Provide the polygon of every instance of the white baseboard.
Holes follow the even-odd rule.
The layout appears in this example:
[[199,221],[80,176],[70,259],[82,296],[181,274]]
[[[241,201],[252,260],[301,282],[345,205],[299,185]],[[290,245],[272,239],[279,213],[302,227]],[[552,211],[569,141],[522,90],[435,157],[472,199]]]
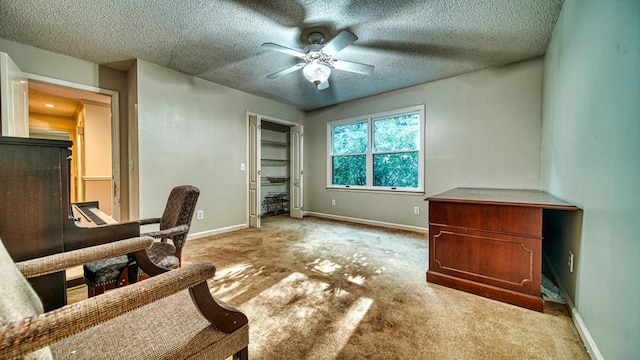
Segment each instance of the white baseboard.
[[330,219],[350,222],[363,224],[376,226],[408,231],[424,233],[428,233],[428,228],[424,227],[411,226],[407,225],[370,220],[343,216],[309,211],[305,211],[304,214],[306,216],[313,216]]
[[209,236],[221,234],[239,230],[244,229],[249,227],[247,223],[243,224],[240,224],[222,228],[210,230],[207,231],[190,234],[187,236],[187,240],[191,240]]
[[563,296],[566,301],[566,305],[569,307],[574,325],[578,331],[588,353],[593,360],[604,360],[604,359],[581,316],[570,297],[569,297],[565,287],[559,280],[558,276],[550,262],[545,255],[544,259],[547,264],[556,284],[562,293]]

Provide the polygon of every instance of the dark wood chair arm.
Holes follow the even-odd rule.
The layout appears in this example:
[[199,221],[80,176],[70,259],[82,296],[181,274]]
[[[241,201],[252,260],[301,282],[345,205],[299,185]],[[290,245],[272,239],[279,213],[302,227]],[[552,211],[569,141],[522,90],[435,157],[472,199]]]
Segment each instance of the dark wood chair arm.
[[140,225],[144,225],[160,223],[161,219],[160,217],[155,217],[157,218],[149,218],[137,220]]
[[189,231],[189,226],[185,224],[184,225],[180,225],[169,229],[162,230],[141,234],[141,236],[150,236],[157,239],[160,238],[169,238],[178,235],[186,233]]

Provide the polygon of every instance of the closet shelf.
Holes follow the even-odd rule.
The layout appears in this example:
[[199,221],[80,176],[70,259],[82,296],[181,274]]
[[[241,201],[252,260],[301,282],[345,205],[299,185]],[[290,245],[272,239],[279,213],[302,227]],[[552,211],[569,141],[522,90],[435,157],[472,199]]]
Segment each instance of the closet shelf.
[[261,183],[264,185],[281,185],[288,181],[290,179],[287,177],[267,176],[263,176],[265,177],[261,177]]
[[285,166],[287,165],[289,161],[288,160],[278,159],[261,159],[261,165],[264,166]]
[[289,146],[289,143],[287,142],[283,142],[268,140],[261,140],[261,142],[262,146],[275,147],[285,148]]

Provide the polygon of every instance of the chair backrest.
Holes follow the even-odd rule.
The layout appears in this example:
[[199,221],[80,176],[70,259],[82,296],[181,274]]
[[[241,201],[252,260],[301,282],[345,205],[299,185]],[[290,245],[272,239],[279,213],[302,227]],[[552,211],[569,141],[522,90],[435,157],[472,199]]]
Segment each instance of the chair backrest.
[[[181,185],[173,188],[170,194],[163,214],[160,223],[160,231],[182,225],[190,226],[200,192],[197,187],[189,185]],[[177,248],[183,246],[187,236],[187,233],[175,236],[171,239]]]
[[[41,301],[36,293],[16,266],[12,258],[0,239],[0,277],[3,281],[2,290],[2,296],[0,296],[0,327],[12,322],[42,314],[43,312],[43,306]],[[25,359],[52,359],[50,348],[46,347],[28,355]]]

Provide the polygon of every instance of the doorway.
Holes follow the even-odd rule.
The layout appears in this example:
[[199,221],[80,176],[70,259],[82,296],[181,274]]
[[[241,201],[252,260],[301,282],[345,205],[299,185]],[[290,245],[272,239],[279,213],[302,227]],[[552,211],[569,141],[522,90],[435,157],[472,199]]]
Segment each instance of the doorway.
[[117,185],[113,170],[116,166],[114,159],[118,159],[119,149],[114,146],[113,96],[92,91],[54,84],[46,81],[30,79],[28,83],[28,115],[29,137],[72,141],[72,158],[70,166],[70,192],[71,202],[98,201],[101,211],[117,220],[120,218],[119,200],[115,195],[113,190]]
[[302,179],[303,173],[303,129],[302,125],[255,114],[248,114],[249,126],[249,227],[260,227],[260,219],[265,216],[276,215],[288,213],[290,217],[303,218],[303,183]]

